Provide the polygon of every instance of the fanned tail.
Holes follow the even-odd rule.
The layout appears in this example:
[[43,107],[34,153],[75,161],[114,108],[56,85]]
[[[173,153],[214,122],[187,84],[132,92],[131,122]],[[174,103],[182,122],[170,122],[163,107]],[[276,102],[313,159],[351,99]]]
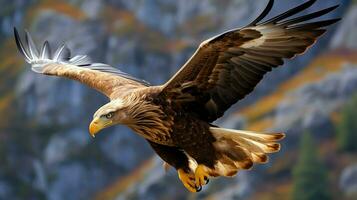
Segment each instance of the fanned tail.
[[276,142],[281,140],[285,137],[285,133],[270,133],[272,134],[254,132],[250,131],[236,130],[213,127],[211,127],[210,130],[213,135],[216,139],[216,142],[214,144],[217,154],[218,160],[214,167],[214,169],[210,169],[209,172],[211,176],[234,176],[239,170],[244,169],[250,169],[254,163],[264,163],[268,162],[268,158],[267,154],[277,152],[280,150],[280,144]]

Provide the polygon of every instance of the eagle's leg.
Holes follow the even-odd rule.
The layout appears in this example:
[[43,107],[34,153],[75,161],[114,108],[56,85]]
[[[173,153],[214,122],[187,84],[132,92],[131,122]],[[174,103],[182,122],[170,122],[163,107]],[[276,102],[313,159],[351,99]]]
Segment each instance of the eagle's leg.
[[173,167],[177,170],[179,179],[180,179],[183,184],[188,190],[192,192],[196,192],[200,191],[201,187],[196,187],[195,180],[195,176],[194,172],[190,169],[188,157],[186,156],[182,150],[176,147],[172,147],[159,144],[152,142],[148,140],[149,143],[156,153],[168,164]]

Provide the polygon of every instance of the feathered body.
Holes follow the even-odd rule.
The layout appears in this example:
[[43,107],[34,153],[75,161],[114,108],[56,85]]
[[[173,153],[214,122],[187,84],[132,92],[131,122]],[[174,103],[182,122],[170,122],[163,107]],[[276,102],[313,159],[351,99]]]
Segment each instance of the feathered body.
[[337,5],[306,15],[290,18],[314,4],[315,0],[310,0],[277,16],[262,22],[273,6],[273,0],[269,0],[267,7],[257,19],[247,26],[240,29],[234,29],[202,42],[194,54],[174,76],[165,84],[158,86],[151,86],[147,83],[108,65],[100,63],[92,63],[84,54],[71,58],[70,51],[62,45],[53,55],[47,40],[39,53],[28,32],[23,45],[15,28],[15,37],[18,48],[35,72],[47,75],[63,77],[79,81],[99,91],[108,97],[111,101],[97,110],[90,125],[90,132],[92,136],[104,128],[118,124],[124,124],[146,139],[158,155],[169,165],[177,169],[179,177],[186,188],[193,192],[199,191],[207,182],[209,177],[226,176],[233,176],[241,169],[250,169],[254,163],[264,163],[268,161],[267,154],[279,151],[280,147],[278,141],[285,137],[283,133],[267,134],[247,131],[219,128],[211,123],[222,116],[227,109],[250,93],[261,80],[266,73],[283,64],[285,59],[304,53],[325,31],[324,27],[334,24],[340,19],[323,20],[314,22],[305,22],[326,14],[337,8]]
[[[233,176],[240,169],[249,169],[253,164],[253,162],[263,163],[267,161],[266,153],[271,153],[279,150],[280,145],[275,142],[283,138],[284,134],[259,134],[251,132],[243,132],[218,128],[205,120],[200,118],[200,114],[191,111],[190,107],[184,108],[181,104],[166,98],[160,96],[162,92],[163,87],[158,86],[138,89],[116,98],[121,101],[121,112],[126,113],[126,119],[123,123],[141,136],[152,142],[162,145],[172,147],[186,155],[196,166],[198,162],[210,168],[209,176]],[[196,167],[187,166],[186,170],[194,172]],[[216,160],[221,160],[221,163],[217,163]]]

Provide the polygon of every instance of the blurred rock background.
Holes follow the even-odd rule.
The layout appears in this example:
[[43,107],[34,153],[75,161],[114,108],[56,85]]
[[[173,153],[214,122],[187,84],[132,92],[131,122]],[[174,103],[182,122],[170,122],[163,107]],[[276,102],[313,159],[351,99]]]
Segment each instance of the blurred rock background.
[[[312,135],[320,163],[326,170],[327,183],[323,188],[330,191],[329,199],[357,199],[357,160],[355,144],[348,145],[341,141],[353,141],[357,133],[356,121],[357,103],[353,98],[357,91],[357,3],[351,0],[319,0],[308,12],[341,3],[341,7],[324,18],[344,17],[340,23],[332,27],[309,51],[270,73],[251,95],[228,111],[225,117],[217,121],[217,124],[230,128],[273,131],[286,131],[287,137],[283,144],[282,151],[271,158],[272,162],[266,165],[254,167],[251,171],[239,173],[234,179],[215,179],[198,194],[189,194],[180,183],[173,169],[166,173],[161,167],[162,162],[153,152],[143,139],[124,127],[115,127],[105,130],[94,139],[90,138],[87,128],[94,112],[108,100],[104,97],[76,82],[36,74],[32,72],[17,52],[12,34],[14,25],[20,30],[28,29],[38,44],[46,40],[57,46],[65,41],[75,54],[88,54],[96,61],[110,64],[154,84],[160,84],[169,79],[192,54],[200,42],[225,30],[245,25],[257,17],[268,1],[258,0],[128,0],[0,0],[0,184],[0,199],[48,199],[52,200],[103,199],[290,199],[297,186],[293,168],[302,161],[300,139],[305,131]],[[271,15],[275,15],[305,1],[300,0],[277,0]]]

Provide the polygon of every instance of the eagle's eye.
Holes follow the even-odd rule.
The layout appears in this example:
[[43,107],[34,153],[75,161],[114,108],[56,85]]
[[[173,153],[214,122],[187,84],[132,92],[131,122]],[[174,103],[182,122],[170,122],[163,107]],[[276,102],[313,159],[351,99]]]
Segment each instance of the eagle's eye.
[[113,112],[111,112],[109,113],[104,115],[105,118],[110,119],[113,117]]

